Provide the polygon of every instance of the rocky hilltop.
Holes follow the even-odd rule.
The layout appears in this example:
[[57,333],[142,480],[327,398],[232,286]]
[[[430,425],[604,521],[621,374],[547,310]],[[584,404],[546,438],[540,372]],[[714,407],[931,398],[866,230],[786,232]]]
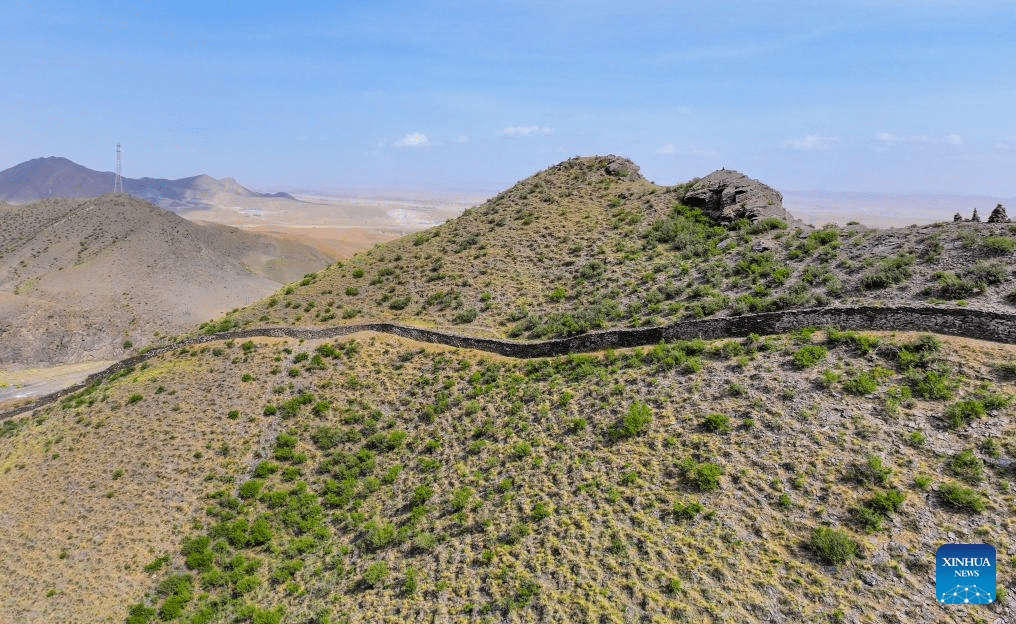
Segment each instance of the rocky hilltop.
[[537,339],[578,334],[597,329],[660,325],[679,320],[837,305],[925,304],[1012,312],[1016,303],[1016,231],[1007,223],[948,222],[883,231],[858,225],[817,229],[799,222],[783,207],[780,192],[739,172],[722,170],[680,185],[660,186],[645,179],[632,161],[612,155],[569,159],[533,175],[447,223],[356,256],[324,272],[284,297],[276,296],[232,317],[229,321],[247,325],[265,317],[278,324],[319,326],[374,320],[420,323],[478,335]]
[[711,218],[720,223],[730,223],[737,219],[744,218],[754,222],[769,217],[773,217],[789,222],[794,221],[794,217],[784,209],[782,203],[783,197],[778,191],[760,182],[734,170],[721,169],[713,172],[693,183],[684,194],[683,201],[686,206],[700,209]]

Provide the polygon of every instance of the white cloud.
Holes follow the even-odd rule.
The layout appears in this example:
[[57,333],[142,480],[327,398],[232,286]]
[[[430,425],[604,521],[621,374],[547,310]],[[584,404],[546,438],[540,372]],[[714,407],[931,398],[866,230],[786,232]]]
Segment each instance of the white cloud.
[[800,138],[790,139],[783,142],[782,147],[796,150],[809,151],[828,150],[841,139],[837,136],[826,136],[811,134]]
[[425,134],[418,132],[411,132],[413,133],[408,133],[399,140],[394,143],[395,146],[400,147],[421,147],[429,145],[429,140]]
[[946,144],[954,146],[959,146],[964,144],[965,140],[961,135],[953,133],[945,135],[940,138],[934,137],[924,134],[903,135],[889,132],[881,131],[874,136],[876,140],[886,147],[903,144]]
[[699,158],[714,158],[718,156],[718,152],[713,150],[703,149],[694,146],[684,145],[677,145],[669,143],[657,148],[654,152],[659,155],[674,155],[689,156]]
[[517,126],[507,127],[498,132],[502,136],[528,136],[540,134],[548,135],[553,133],[553,129],[532,125],[534,126]]
[[464,135],[459,135],[455,140],[456,143],[460,143],[461,144],[469,142],[469,137]]

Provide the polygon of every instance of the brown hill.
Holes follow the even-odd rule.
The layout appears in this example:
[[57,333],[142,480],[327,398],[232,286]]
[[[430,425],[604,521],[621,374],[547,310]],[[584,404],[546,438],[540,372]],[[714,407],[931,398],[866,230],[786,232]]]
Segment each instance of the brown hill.
[[[95,171],[62,157],[46,157],[29,160],[0,172],[0,200],[15,203],[25,203],[53,197],[90,197],[112,192],[114,185],[115,173]],[[205,174],[175,180],[145,177],[139,179],[123,178],[124,192],[150,201],[164,208],[178,209],[199,206],[214,202],[219,195],[226,195],[239,198],[278,198],[296,201],[286,193],[265,194],[252,191],[242,186],[232,178],[215,179]]]
[[273,292],[281,284],[328,265],[332,258],[303,244],[223,226],[196,224],[125,193],[89,199],[52,199],[25,206],[0,206],[0,365],[34,365],[72,362],[88,358],[110,359],[123,356],[125,340],[137,348]]

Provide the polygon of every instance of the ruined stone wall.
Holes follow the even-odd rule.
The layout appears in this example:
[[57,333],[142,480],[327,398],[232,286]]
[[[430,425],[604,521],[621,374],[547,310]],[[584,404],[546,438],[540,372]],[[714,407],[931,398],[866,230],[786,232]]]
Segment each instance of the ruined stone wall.
[[783,333],[809,327],[833,326],[845,330],[919,331],[1016,344],[1016,315],[976,310],[922,306],[890,307],[857,306],[804,309],[678,322],[670,325],[644,328],[603,330],[566,338],[529,342],[476,337],[388,323],[366,323],[314,329],[281,327],[245,329],[209,335],[196,336],[125,359],[100,372],[91,375],[83,382],[38,399],[30,404],[0,412],[1,420],[42,407],[83,389],[127,368],[183,347],[227,340],[243,340],[260,337],[288,338],[309,340],[328,339],[365,331],[387,333],[418,341],[483,351],[516,358],[548,357],[573,353],[652,345],[664,341],[699,338],[712,339]]

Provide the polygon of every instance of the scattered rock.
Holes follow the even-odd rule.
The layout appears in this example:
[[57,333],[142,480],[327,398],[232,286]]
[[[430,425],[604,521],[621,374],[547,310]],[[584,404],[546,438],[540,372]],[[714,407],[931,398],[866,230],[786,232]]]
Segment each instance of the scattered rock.
[[963,221],[962,215],[958,212],[954,214],[953,221],[955,222],[959,222]]

